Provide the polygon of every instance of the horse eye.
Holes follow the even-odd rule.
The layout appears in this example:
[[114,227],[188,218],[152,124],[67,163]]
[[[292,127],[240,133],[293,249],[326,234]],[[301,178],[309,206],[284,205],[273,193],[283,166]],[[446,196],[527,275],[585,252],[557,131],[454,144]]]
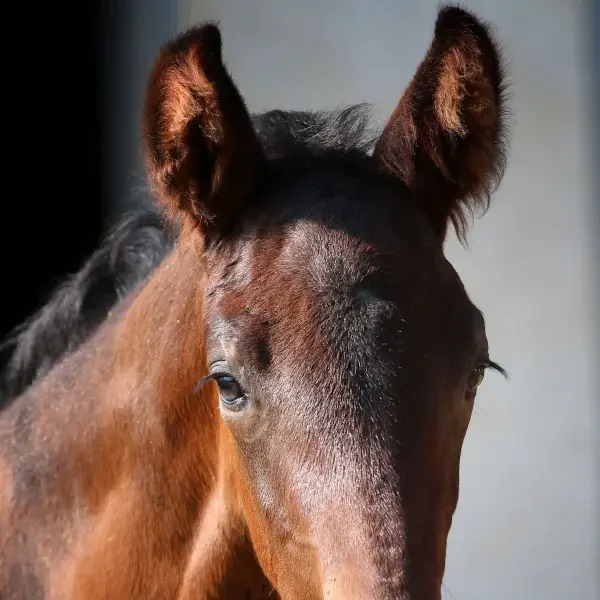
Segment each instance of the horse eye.
[[467,390],[470,395],[475,394],[476,390],[481,384],[484,378],[485,372],[485,366],[480,364],[470,375],[467,384]]
[[238,410],[246,403],[247,397],[244,393],[240,385],[235,378],[229,375],[221,375],[214,377],[219,389],[219,393],[222,404],[230,410]]

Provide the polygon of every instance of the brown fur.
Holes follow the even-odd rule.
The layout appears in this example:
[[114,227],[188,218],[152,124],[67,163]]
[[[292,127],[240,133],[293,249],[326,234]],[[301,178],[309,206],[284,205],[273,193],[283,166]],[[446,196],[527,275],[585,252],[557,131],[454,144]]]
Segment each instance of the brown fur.
[[[164,46],[148,83],[144,122],[148,175],[161,202],[184,225],[177,246],[143,287],[126,298],[95,335],[3,411],[0,425],[0,593],[8,598],[295,599],[439,600],[445,564],[446,541],[457,501],[460,454],[476,391],[468,386],[474,372],[491,366],[483,319],[441,251],[448,221],[462,224],[462,207],[485,196],[502,163],[499,59],[485,28],[469,14],[453,8],[441,10],[432,46],[378,142],[374,157],[342,143],[317,151],[287,128],[265,153],[242,101],[221,60],[220,35],[213,24],[194,29]],[[240,407],[227,401],[229,377],[239,386]]]
[[489,28],[463,9],[451,6],[441,9],[436,23],[434,39],[426,56],[401,99],[376,148],[376,154],[385,166],[409,185],[427,212],[438,235],[445,238],[448,221],[452,222],[461,240],[465,241],[467,228],[466,215],[479,208],[487,209],[492,186],[500,181],[503,173],[505,154],[504,146],[506,133],[503,122],[505,110],[505,87],[502,64]]
[[173,216],[180,213],[192,216],[194,223],[201,224],[204,229],[226,229],[228,219],[234,217],[239,207],[235,200],[241,201],[260,178],[263,159],[261,147],[253,132],[243,100],[221,62],[221,35],[215,25],[207,24],[191,30],[163,49],[150,76],[147,90],[144,125],[144,144],[150,181],[160,199]]

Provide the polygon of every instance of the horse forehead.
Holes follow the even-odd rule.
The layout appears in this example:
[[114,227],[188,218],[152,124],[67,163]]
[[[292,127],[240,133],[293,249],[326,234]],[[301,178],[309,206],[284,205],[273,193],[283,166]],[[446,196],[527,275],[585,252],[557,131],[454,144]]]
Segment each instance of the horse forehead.
[[355,308],[369,306],[379,313],[389,313],[391,303],[406,308],[412,297],[425,287],[430,291],[444,284],[435,256],[426,246],[411,242],[412,235],[400,236],[399,242],[391,241],[387,231],[380,236],[368,236],[321,221],[304,219],[296,221],[273,231],[267,236],[248,236],[239,240],[220,261],[209,288],[209,297],[216,294],[221,308],[231,316],[267,313],[271,310],[300,303],[317,310],[333,305]]
[[228,291],[244,287],[257,292],[266,287],[281,286],[277,291],[279,295],[286,295],[287,283],[309,288],[306,292],[335,283],[357,283],[376,270],[378,265],[378,249],[375,244],[341,229],[333,229],[318,221],[300,221],[275,230],[267,236],[248,236],[241,239],[224,255],[215,264],[213,280],[209,286],[209,295],[219,291]]
[[307,363],[307,353],[313,357],[346,354],[362,355],[376,353],[376,338],[381,341],[383,328],[393,330],[392,326],[398,316],[398,305],[385,282],[391,276],[383,269],[376,250],[361,239],[342,230],[333,230],[318,222],[301,222],[288,227],[284,233],[266,241],[248,240],[241,244],[233,259],[229,260],[228,275],[218,283],[217,301],[212,330],[223,339],[230,339],[238,351],[251,357],[258,355],[255,346],[267,347],[274,359]]
[[[428,323],[440,312],[440,303],[463,304],[461,294],[449,293],[459,281],[456,273],[442,256],[416,232],[412,232],[410,218],[401,224],[401,231],[382,231],[381,235],[362,234],[361,227],[344,228],[326,219],[306,218],[293,221],[269,230],[268,235],[248,233],[239,239],[218,260],[208,292],[215,301],[209,311],[220,321],[226,320],[230,338],[237,331],[242,334],[250,329],[253,333],[276,322],[280,331],[296,330],[300,323],[305,332],[325,323],[329,332],[325,337],[346,338],[349,333],[361,331],[360,342],[365,344],[375,332],[379,338],[388,336],[382,329],[400,323],[407,334],[413,321],[417,329],[423,330],[423,319]],[[452,307],[447,304],[442,312],[446,315]]]
[[277,263],[282,273],[287,273],[292,278],[296,276],[303,280],[312,288],[322,288],[336,284],[358,284],[368,275],[377,269],[376,249],[373,245],[343,230],[332,230],[319,223],[303,222],[296,225],[287,232]]

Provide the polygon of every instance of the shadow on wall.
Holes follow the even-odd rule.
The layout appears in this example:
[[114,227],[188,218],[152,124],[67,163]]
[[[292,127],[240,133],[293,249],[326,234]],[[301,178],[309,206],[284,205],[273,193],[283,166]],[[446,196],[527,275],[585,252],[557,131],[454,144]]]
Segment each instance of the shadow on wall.
[[147,197],[145,178],[140,158],[140,131],[143,93],[148,74],[160,46],[169,38],[177,33],[181,27],[178,2],[165,2],[161,0],[133,0],[124,3],[117,0],[111,0],[103,4],[104,35],[103,46],[104,53],[102,62],[104,87],[103,110],[103,121],[108,124],[105,136],[103,152],[105,168],[104,176],[107,200],[105,229],[116,222],[122,213],[135,207]]

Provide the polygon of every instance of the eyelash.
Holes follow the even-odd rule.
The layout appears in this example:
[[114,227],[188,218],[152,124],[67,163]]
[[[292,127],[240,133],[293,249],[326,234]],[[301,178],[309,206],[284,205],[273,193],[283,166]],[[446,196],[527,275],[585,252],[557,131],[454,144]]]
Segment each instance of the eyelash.
[[506,370],[499,364],[491,360],[487,359],[487,360],[483,362],[486,368],[493,370],[499,373],[508,380],[508,374]]

